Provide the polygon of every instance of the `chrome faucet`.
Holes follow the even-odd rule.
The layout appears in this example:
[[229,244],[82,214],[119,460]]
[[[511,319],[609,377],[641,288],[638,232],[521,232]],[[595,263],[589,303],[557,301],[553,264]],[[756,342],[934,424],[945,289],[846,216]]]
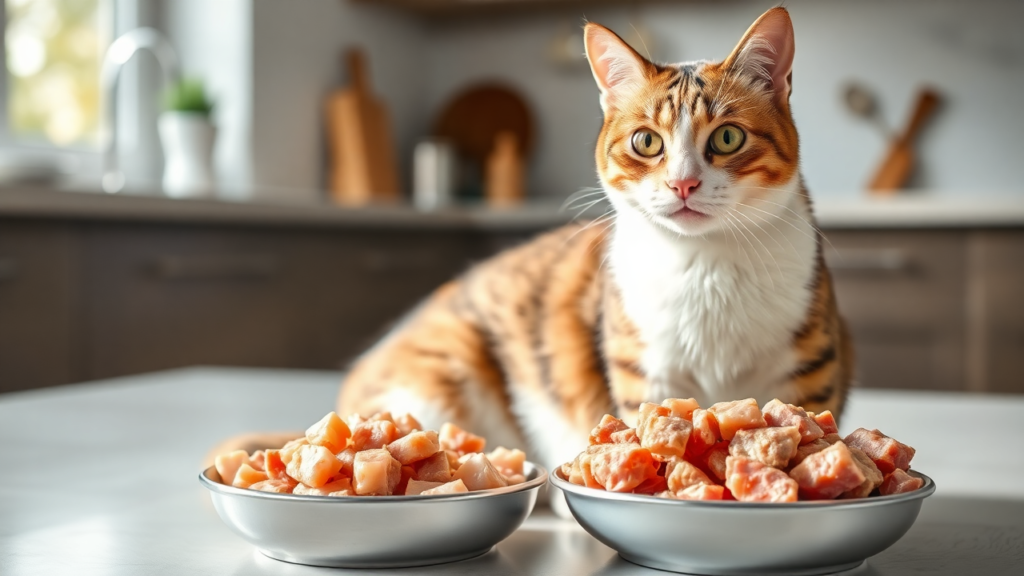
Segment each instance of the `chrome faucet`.
[[146,49],[154,55],[161,69],[165,86],[171,86],[179,80],[178,58],[173,48],[163,35],[154,28],[143,27],[128,31],[113,41],[105,54],[101,70],[101,83],[105,97],[107,133],[103,164],[102,187],[107,193],[116,193],[122,190],[125,184],[125,177],[119,166],[117,156],[117,120],[116,95],[121,69],[140,49]]

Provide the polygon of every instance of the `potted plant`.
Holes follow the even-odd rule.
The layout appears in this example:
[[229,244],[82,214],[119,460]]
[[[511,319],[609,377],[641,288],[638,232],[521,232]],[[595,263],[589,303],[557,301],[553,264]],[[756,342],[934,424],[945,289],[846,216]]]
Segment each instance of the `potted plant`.
[[158,120],[158,128],[165,156],[163,187],[165,194],[177,198],[212,196],[215,188],[212,159],[216,130],[210,120],[212,104],[207,97],[202,81],[197,79],[183,79],[168,88],[165,98],[165,110]]

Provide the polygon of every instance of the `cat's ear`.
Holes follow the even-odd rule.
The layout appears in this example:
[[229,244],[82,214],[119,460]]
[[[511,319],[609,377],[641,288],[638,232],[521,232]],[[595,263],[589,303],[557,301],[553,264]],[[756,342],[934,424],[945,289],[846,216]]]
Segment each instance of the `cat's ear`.
[[645,84],[654,67],[616,34],[601,25],[588,23],[584,29],[586,55],[601,92],[601,106],[605,112],[616,107],[616,104],[629,99]]
[[763,80],[774,93],[775,101],[780,105],[788,102],[792,87],[792,67],[795,50],[793,25],[786,8],[777,7],[767,11],[752,24],[731,54],[724,62],[725,68],[730,68]]

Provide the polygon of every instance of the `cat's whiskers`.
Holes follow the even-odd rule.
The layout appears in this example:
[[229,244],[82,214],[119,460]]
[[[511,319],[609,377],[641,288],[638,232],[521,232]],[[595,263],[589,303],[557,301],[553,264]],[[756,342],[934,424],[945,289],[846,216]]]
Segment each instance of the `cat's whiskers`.
[[[737,223],[743,227],[758,243],[773,261],[780,275],[780,279],[785,276],[771,252],[755,233],[746,226],[748,225],[737,219]],[[764,268],[773,290],[774,288],[774,280],[767,268],[767,266],[764,261],[763,255],[758,254],[760,262]],[[757,253],[756,247],[754,249],[755,253]],[[739,214],[738,212],[734,212],[734,214]]]
[[[786,240],[795,255],[799,255],[799,252],[787,235],[780,230],[769,220],[759,215],[755,214],[752,216],[756,216],[764,222],[771,226]],[[774,214],[753,206],[739,202],[738,204],[757,211],[777,217],[778,216]],[[795,226],[791,223],[785,220],[782,220],[794,227],[794,229],[803,234],[813,241],[815,239],[804,231]]]
[[[756,252],[756,248],[750,240],[746,233],[741,229],[739,227],[740,222],[733,216],[727,213],[723,215],[732,222],[735,230],[744,240],[749,246],[751,251]],[[751,272],[757,277],[758,273],[752,259],[750,257],[748,252],[745,249],[743,252],[750,266]],[[770,273],[764,263],[762,258],[758,254],[758,261],[762,266],[774,290],[774,283]]]

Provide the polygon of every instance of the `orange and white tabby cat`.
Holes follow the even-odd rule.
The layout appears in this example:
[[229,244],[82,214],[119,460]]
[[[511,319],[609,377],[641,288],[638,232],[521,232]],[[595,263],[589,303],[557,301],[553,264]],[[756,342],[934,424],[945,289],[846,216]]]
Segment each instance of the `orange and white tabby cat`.
[[812,410],[840,412],[851,380],[852,355],[849,338],[839,315],[808,198],[800,177],[798,138],[789,107],[794,42],[788,11],[776,7],[758,18],[725,61],[659,65],[647,61],[609,30],[593,23],[585,27],[586,52],[599,88],[604,124],[597,141],[596,160],[601,183],[616,212],[611,226],[568,225],[485,261],[439,289],[392,332],[356,362],[341,388],[338,413],[413,412],[429,429],[449,420],[488,438],[490,445],[519,446],[549,470],[570,459],[586,445],[589,431],[606,412],[634,422],[640,402],[692,396],[702,404],[753,397],[762,403],[776,397]]

